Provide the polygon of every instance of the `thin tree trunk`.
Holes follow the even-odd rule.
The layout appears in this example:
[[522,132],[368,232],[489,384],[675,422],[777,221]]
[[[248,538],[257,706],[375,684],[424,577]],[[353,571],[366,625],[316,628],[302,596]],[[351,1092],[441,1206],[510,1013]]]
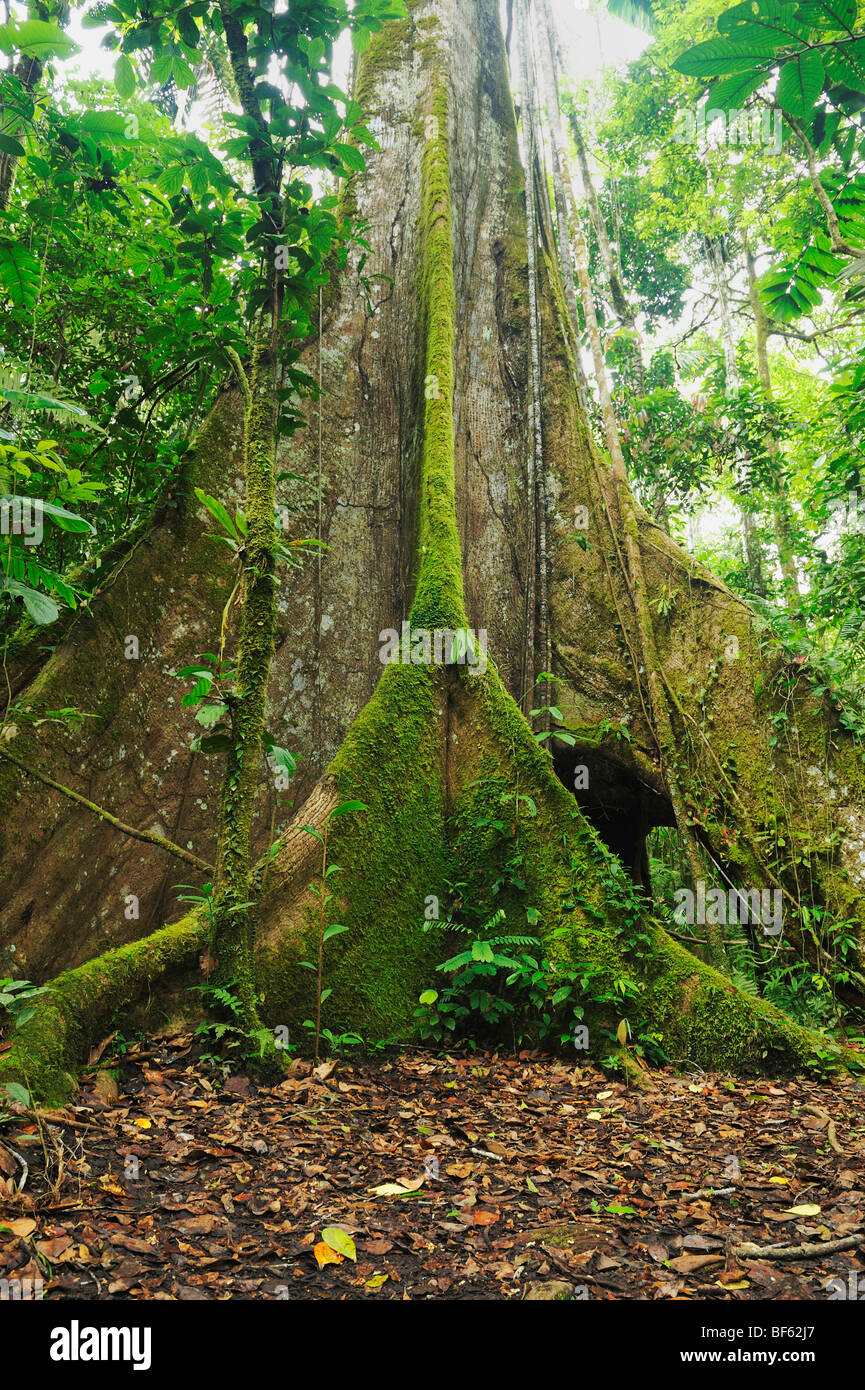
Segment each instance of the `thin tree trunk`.
[[[740,380],[736,358],[736,346],[730,309],[728,288],[721,246],[719,242],[706,238],[707,254],[714,278],[719,307],[722,346],[724,358],[725,392],[728,397],[734,397],[740,389]],[[746,507],[740,507],[739,511],[743,534],[745,558],[750,583],[754,592],[762,597],[766,595],[762,548],[753,515]]]
[[[793,522],[780,445],[771,428],[766,435],[766,448],[773,466],[775,488],[774,515],[776,539],[784,582],[784,595],[787,608],[794,613],[798,611],[800,598],[799,577],[795,559],[793,537]],[[768,333],[768,317],[758,289],[754,257],[746,237],[744,246],[749,288],[749,296],[755,327],[755,351],[758,374],[767,402],[771,403],[773,399],[771,376],[767,347]]]

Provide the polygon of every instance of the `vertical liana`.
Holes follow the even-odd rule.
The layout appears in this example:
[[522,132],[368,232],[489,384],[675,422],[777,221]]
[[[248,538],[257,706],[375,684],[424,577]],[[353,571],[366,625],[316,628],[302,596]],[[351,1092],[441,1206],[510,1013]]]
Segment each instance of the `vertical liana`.
[[[529,499],[532,510],[531,533],[526,602],[527,641],[522,696],[532,704],[538,647],[541,651],[542,670],[549,671],[551,663],[551,644],[548,614],[546,533],[547,505],[542,426],[540,347],[540,323],[537,256],[538,244],[536,177],[538,158],[538,118],[536,106],[536,84],[532,67],[528,0],[519,0],[517,15],[521,65],[521,126],[523,134],[526,186],[526,228],[529,324],[528,457]],[[544,726],[550,728],[547,715]]]
[[260,1027],[254,981],[252,942],[252,875],[251,832],[266,716],[268,680],[274,647],[275,607],[275,486],[276,402],[273,353],[269,342],[261,336],[255,345],[249,381],[245,385],[244,458],[245,506],[249,526],[243,549],[241,617],[235,688],[230,701],[231,736],[220,799],[219,854],[211,928],[211,945],[220,983],[235,987],[245,1026],[252,1032]]
[[434,79],[433,94],[423,125],[425,142],[422,163],[419,287],[420,321],[425,340],[421,464],[421,486],[417,584],[411,612],[412,626],[456,630],[466,626],[461,552],[456,521],[453,411],[455,312],[448,129],[448,91],[440,71]]

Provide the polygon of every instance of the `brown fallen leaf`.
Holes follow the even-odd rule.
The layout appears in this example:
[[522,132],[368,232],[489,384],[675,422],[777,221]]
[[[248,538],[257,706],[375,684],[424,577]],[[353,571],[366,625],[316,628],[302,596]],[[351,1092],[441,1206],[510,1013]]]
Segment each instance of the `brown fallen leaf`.
[[138,1237],[123,1234],[113,1236],[111,1241],[112,1245],[120,1247],[136,1254],[153,1256],[157,1254],[155,1246]]
[[668,1265],[682,1275],[693,1273],[713,1263],[723,1262],[724,1258],[723,1254],[683,1255],[670,1260]]
[[6,1222],[0,1223],[0,1235],[3,1229],[20,1238],[25,1238],[31,1234],[36,1228],[37,1222],[28,1218],[21,1218]]
[[212,1214],[206,1213],[198,1216],[186,1219],[178,1223],[177,1228],[186,1236],[209,1235],[219,1223],[219,1218]]
[[40,1240],[34,1243],[36,1248],[48,1261],[56,1261],[64,1251],[74,1244],[70,1236],[60,1236],[49,1240]]

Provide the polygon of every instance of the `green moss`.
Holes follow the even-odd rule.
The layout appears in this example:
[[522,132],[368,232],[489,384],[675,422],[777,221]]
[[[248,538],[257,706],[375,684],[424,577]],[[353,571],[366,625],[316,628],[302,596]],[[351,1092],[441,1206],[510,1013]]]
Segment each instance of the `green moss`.
[[197,913],[192,913],[177,922],[141,940],[109,952],[52,980],[37,1005],[33,1017],[15,1034],[12,1048],[0,1056],[0,1087],[13,1080],[25,1085],[36,1100],[59,1104],[75,1087],[75,1069],[86,1061],[91,1046],[105,1035],[105,1024],[144,993],[170,969],[191,963],[204,943],[205,931]]
[[447,93],[443,83],[437,89],[430,108],[429,135],[423,154],[419,287],[421,318],[425,338],[423,424],[419,542],[419,572],[411,617],[413,626],[434,630],[466,627],[461,554],[456,521],[454,466],[453,361],[455,330],[455,301],[450,196]]
[[[435,965],[437,944],[420,930],[427,895],[444,898],[446,873],[443,732],[447,703],[446,672],[421,666],[388,666],[375,693],[350,730],[331,768],[342,800],[361,800],[369,809],[333,820],[327,861],[341,868],[328,882],[335,899],[327,908],[327,923],[340,922],[350,929],[325,947],[326,985],[334,991],[323,1007],[323,1024],[335,1030],[357,1029],[370,1038],[408,1035],[418,996]],[[297,966],[299,959],[315,959],[318,906],[314,884],[293,923],[285,925],[277,940],[263,943],[257,967],[265,1015],[270,1023],[296,1025],[314,1016],[313,975]]]
[[368,115],[376,110],[376,103],[386,88],[381,79],[385,73],[398,69],[405,60],[407,46],[411,43],[414,27],[410,17],[386,21],[380,30],[372,36],[369,44],[359,60],[354,92],[354,98]]

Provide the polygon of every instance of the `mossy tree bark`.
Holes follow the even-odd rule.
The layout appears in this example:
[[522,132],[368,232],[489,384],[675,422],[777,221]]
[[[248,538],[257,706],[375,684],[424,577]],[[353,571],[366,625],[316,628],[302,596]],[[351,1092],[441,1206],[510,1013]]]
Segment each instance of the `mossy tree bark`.
[[[280,842],[257,909],[257,1008],[294,1038],[314,1012],[309,973],[297,968],[318,940],[317,843],[302,827],[320,827],[340,799],[361,799],[368,811],[333,821],[327,857],[341,868],[332,917],[350,928],[328,947],[324,1025],[380,1037],[408,1035],[419,992],[432,983],[443,943],[419,929],[429,897],[448,904],[449,883],[471,881],[482,899],[502,848],[477,826],[528,795],[537,814],[515,818],[507,839],[521,857],[525,889],[504,901],[509,930],[524,931],[527,904],[550,953],[595,969],[609,994],[627,980],[629,1003],[593,1005],[592,1048],[622,1019],[663,1034],[669,1056],[734,1067],[807,1060],[816,1039],[674,942],[640,902],[631,874],[648,828],[674,818],[641,649],[639,607],[648,607],[687,827],[731,878],[749,888],[781,884],[787,905],[784,944],[821,962],[827,948],[806,909],[819,905],[852,922],[862,952],[865,851],[862,761],[828,701],[811,695],[806,673],[764,638],[751,611],[653,524],[591,442],[575,389],[569,317],[555,265],[555,241],[540,207],[536,251],[541,464],[530,422],[531,350],[525,191],[496,0],[426,0],[383,28],[359,61],[358,90],[381,146],[348,194],[373,249],[359,284],[356,257],[325,294],[322,337],[306,349],[307,368],[324,382],[323,414],[287,446],[279,464],[310,479],[294,485],[295,536],[318,535],[331,549],[279,593],[267,726],[304,758],[287,807],[262,769],[250,835],[253,852],[266,850],[274,811]],[[214,643],[230,580],[187,489],[79,619],[22,696],[35,709],[94,705],[101,724],[62,737],[63,783],[88,786],[92,799],[116,811],[123,796],[137,797],[132,823],[166,822],[172,839],[212,859],[216,772],[187,750],[192,727],[167,702],[171,671]],[[6,766],[4,939],[32,975],[46,975],[153,929],[175,876],[156,846],[134,847],[61,798],[40,797]],[[380,662],[380,633],[406,621],[415,629],[486,629],[490,667]],[[239,395],[223,393],[200,438],[189,480],[221,495],[240,472]],[[573,745],[541,750],[526,722],[524,673],[551,669]],[[44,767],[52,760],[44,730],[27,725],[9,745]],[[146,662],[124,663],[119,632],[148,632]],[[122,917],[121,885],[148,907],[137,921]],[[636,596],[624,544],[639,554],[643,585]],[[536,596],[530,630],[524,606],[530,587]],[[99,1011],[88,996],[84,1036]]]

